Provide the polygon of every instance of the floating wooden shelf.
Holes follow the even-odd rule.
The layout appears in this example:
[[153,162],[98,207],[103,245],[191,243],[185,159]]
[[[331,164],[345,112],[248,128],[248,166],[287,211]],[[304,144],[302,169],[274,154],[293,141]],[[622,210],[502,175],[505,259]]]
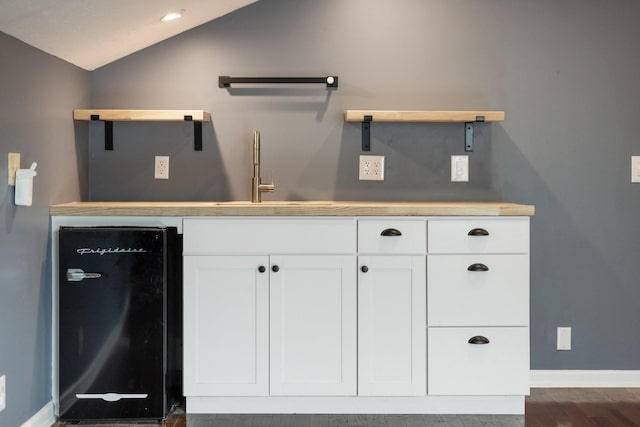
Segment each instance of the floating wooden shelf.
[[91,120],[114,121],[194,121],[205,122],[210,121],[210,113],[202,110],[136,110],[114,109],[75,109],[74,114],[74,120]]
[[426,110],[347,110],[345,113],[345,122],[362,122],[362,151],[370,151],[370,123],[374,121],[379,122],[454,122],[465,123],[465,151],[473,151],[473,135],[474,123],[479,122],[493,122],[504,121],[505,115],[504,111],[460,111]]
[[198,151],[202,151],[202,122],[207,122],[211,120],[211,113],[201,110],[136,110],[114,109],[76,109],[74,112],[74,120],[101,121],[105,122],[105,150],[113,150],[113,121],[120,121],[168,122],[193,122],[194,128],[194,150]]
[[[431,111],[409,110],[402,111],[398,110],[347,110],[345,113],[345,121],[350,122],[362,122],[365,116],[372,116],[372,121],[387,122],[469,122],[482,121],[487,122],[504,121],[505,115],[504,111]],[[477,120],[478,117],[483,117],[483,120]]]

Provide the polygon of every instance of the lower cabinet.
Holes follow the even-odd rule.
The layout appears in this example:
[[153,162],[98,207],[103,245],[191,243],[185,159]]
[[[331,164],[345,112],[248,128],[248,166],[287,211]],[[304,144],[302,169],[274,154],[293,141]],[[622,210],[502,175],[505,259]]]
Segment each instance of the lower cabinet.
[[269,258],[265,256],[184,256],[184,287],[183,291],[184,307],[184,395],[189,396],[252,396],[269,395],[269,272]]
[[528,218],[276,218],[192,218],[184,220],[184,388],[188,412],[388,412],[411,413],[470,411],[487,413],[524,411],[524,397],[528,392],[529,360],[528,295],[529,289]]
[[428,221],[428,244],[429,250],[427,270],[428,292],[428,391],[430,395],[497,396],[525,396],[529,391],[529,221],[525,218],[505,218],[493,219],[459,218]]
[[358,394],[364,396],[424,396],[426,392],[426,297],[425,256],[380,256],[359,256],[360,267],[358,289],[358,335],[359,341],[358,364]]
[[355,256],[306,256],[186,256],[184,260],[185,281],[184,294],[185,313],[184,318],[184,393],[188,396],[339,395],[356,395],[356,287]]
[[270,287],[270,395],[311,395],[315,396],[332,395],[356,395],[356,353],[357,349],[356,314],[356,265],[354,256],[272,256],[271,260]]

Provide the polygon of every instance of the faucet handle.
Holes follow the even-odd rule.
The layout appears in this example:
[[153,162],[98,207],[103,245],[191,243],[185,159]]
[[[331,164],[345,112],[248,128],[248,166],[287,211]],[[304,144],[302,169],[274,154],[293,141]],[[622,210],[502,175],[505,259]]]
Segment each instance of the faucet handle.
[[273,179],[273,174],[274,173],[270,172],[271,183],[267,184],[263,183],[260,180],[259,187],[259,191],[262,192],[273,192],[275,189],[275,185]]

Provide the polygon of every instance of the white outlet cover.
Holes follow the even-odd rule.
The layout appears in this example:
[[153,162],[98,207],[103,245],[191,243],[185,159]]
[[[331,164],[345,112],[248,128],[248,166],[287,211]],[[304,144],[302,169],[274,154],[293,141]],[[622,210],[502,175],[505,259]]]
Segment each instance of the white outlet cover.
[[154,179],[169,179],[169,156],[155,156],[155,160]]
[[359,159],[359,180],[382,181],[384,180],[384,156],[361,155]]
[[640,183],[640,156],[632,156],[631,159],[631,182],[634,183]]
[[1,377],[0,375],[0,411],[3,411],[6,407],[6,375],[2,375]]
[[571,327],[557,327],[557,350],[571,350]]

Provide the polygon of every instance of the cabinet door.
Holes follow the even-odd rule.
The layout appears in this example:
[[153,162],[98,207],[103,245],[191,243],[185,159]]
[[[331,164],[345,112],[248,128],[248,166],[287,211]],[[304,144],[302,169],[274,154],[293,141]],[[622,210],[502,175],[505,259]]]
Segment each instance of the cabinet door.
[[[248,395],[256,396],[268,394],[268,289],[269,283],[268,256],[185,256],[184,261],[184,392],[185,396]],[[265,267],[263,272],[259,271],[261,266]]]
[[426,394],[426,289],[425,256],[380,256],[359,257],[358,308],[358,337],[359,341],[358,362],[358,394],[366,396],[421,396]]
[[356,269],[355,256],[272,256],[271,261],[270,286],[270,395],[356,395]]

